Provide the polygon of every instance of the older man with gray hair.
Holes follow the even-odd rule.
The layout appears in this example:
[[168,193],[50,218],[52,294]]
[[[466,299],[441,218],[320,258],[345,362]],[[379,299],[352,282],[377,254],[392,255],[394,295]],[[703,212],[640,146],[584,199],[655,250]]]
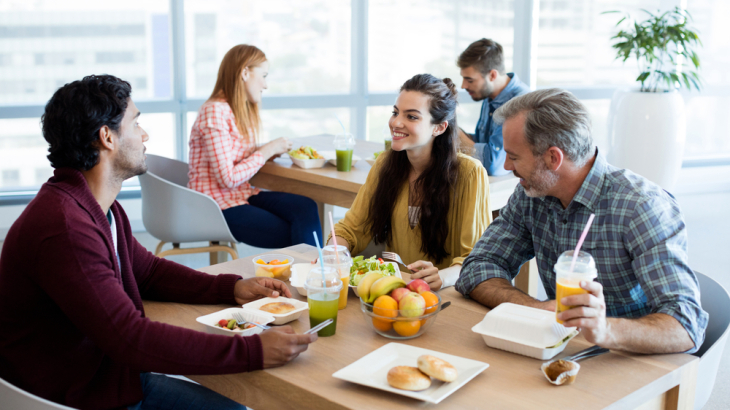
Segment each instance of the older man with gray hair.
[[[556,315],[568,327],[579,327],[588,341],[607,348],[640,353],[694,352],[702,345],[709,315],[701,308],[698,282],[687,261],[687,234],[682,214],[674,197],[656,185],[631,171],[618,169],[608,164],[592,143],[589,113],[577,98],[565,90],[547,88],[512,99],[496,111],[495,119],[503,123],[504,148],[507,154],[505,167],[521,180],[505,208],[484,233],[464,263],[456,290],[490,308],[509,302],[555,311],[556,283],[553,267],[561,253],[574,248],[591,214],[596,218],[581,248],[593,256],[599,276],[593,283],[584,281],[579,285],[588,293],[564,297],[560,302],[572,308]],[[548,301],[538,301],[511,285],[522,264],[536,257],[541,279],[548,296]]]

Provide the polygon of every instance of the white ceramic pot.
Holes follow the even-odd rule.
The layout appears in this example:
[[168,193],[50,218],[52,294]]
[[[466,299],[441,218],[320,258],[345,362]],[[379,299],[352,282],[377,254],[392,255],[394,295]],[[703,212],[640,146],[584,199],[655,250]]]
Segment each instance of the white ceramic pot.
[[614,93],[609,114],[608,150],[607,161],[616,167],[628,169],[656,183],[669,192],[673,190],[681,167],[686,137],[686,121],[684,101],[677,91],[652,93],[639,91],[635,89],[619,89]]

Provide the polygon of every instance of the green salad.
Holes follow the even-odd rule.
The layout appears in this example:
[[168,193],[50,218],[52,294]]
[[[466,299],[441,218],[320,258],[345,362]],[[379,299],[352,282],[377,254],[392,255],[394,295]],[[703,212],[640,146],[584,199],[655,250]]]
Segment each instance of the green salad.
[[385,263],[382,259],[375,256],[365,259],[361,256],[356,256],[353,260],[353,264],[350,270],[350,278],[349,283],[353,286],[357,286],[366,274],[372,271],[380,271],[384,273],[388,276],[393,276],[396,274],[396,270],[392,264]]

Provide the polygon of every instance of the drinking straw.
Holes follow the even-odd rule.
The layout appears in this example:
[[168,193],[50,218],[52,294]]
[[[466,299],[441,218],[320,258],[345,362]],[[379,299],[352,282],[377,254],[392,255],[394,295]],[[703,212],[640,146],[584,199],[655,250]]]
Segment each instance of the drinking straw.
[[333,115],[337,120],[341,126],[344,134],[347,134],[347,132],[343,124],[339,118],[336,113],[333,113]]
[[334,227],[333,216],[332,218],[332,213],[330,210],[329,214],[329,218],[331,226],[331,232],[334,245],[334,247],[337,257],[336,255],[336,260],[339,264],[339,258],[337,249],[337,245]]
[[314,238],[317,248],[319,254],[319,258],[321,267],[321,271],[323,287],[327,288],[324,272],[323,255],[318,238],[316,234],[316,231],[313,231],[313,234]]
[[595,214],[591,214],[581,235],[578,242],[573,255],[570,271],[572,273],[581,247],[586,237],[595,216]]

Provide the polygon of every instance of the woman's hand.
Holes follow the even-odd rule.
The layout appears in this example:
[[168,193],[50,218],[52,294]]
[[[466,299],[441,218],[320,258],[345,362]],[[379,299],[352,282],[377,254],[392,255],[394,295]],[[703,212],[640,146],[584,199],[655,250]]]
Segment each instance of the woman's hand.
[[439,271],[437,267],[434,267],[433,263],[427,261],[419,260],[407,266],[407,268],[414,272],[411,276],[411,279],[421,279],[428,283],[431,289],[435,291],[440,290],[442,286],[442,280],[438,273]]
[[273,157],[274,157],[290,151],[293,145],[294,144],[285,137],[281,137],[271,141],[259,148],[259,150],[264,156],[267,161]]
[[281,295],[287,297],[291,297],[291,293],[286,284],[279,280],[263,277],[255,277],[236,281],[234,288],[234,296],[237,304],[242,305],[249,302],[266,297],[277,297]]

